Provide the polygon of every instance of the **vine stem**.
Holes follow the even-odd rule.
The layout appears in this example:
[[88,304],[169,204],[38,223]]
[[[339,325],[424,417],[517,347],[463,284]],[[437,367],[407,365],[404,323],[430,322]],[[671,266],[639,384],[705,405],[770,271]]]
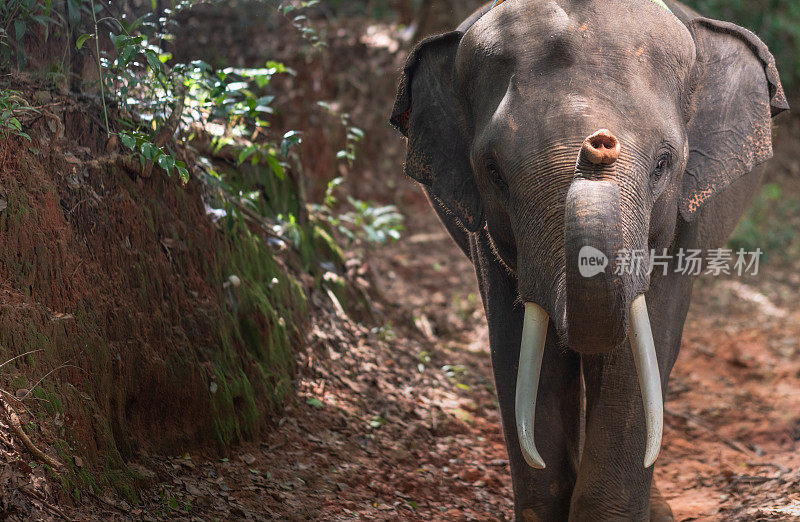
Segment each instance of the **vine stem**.
[[99,33],[94,0],[90,0],[93,20],[97,59],[98,65],[101,96],[103,107],[103,113],[108,138],[111,136],[110,128],[108,118],[108,112],[106,102],[104,84],[104,76],[100,53],[99,40]]

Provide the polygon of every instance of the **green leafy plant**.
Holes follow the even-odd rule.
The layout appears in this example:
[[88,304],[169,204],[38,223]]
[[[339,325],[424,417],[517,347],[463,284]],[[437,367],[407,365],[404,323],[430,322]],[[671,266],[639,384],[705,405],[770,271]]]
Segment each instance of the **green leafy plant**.
[[445,374],[454,384],[456,388],[468,391],[473,390],[470,386],[462,382],[468,375],[468,369],[462,365],[444,365],[442,370]]
[[275,7],[278,11],[289,19],[297,30],[301,33],[306,40],[316,47],[321,47],[325,45],[316,29],[311,26],[308,17],[303,12],[307,9],[320,5],[320,0],[303,0],[295,2],[273,0],[269,0],[273,7]]
[[312,211],[332,226],[351,243],[362,242],[370,246],[384,245],[390,242],[399,240],[404,229],[404,217],[394,205],[380,205],[363,201],[347,196],[347,202],[349,210],[338,213],[333,213],[333,208],[338,206],[339,201],[334,192],[346,181],[341,177],[337,177],[329,182],[323,201],[323,205],[311,205]]
[[431,364],[432,359],[431,358],[431,353],[427,351],[422,351],[417,354],[418,363],[417,368],[420,373],[424,373],[425,370],[428,365]]
[[198,123],[204,125],[215,124],[214,140],[216,149],[235,142],[249,142],[240,153],[237,162],[242,163],[247,160],[254,164],[269,157],[277,157],[279,149],[281,155],[288,156],[288,149],[300,138],[292,132],[285,134],[280,147],[268,142],[269,118],[275,111],[272,105],[276,95],[268,94],[266,90],[274,76],[283,74],[294,75],[294,71],[277,62],[267,61],[264,68],[228,68],[216,70],[203,61],[195,61],[188,64],[178,64],[173,67],[173,73],[179,74],[184,78],[186,89],[186,106],[188,110],[182,119],[185,124]]
[[[103,112],[107,134],[112,135],[106,96],[109,94],[120,110],[120,123],[131,129],[117,133],[121,142],[138,156],[143,170],[149,165],[156,165],[169,174],[175,171],[184,182],[188,181],[188,172],[184,163],[178,160],[173,153],[165,150],[165,145],[174,133],[183,111],[184,95],[183,80],[164,65],[170,56],[149,43],[147,36],[138,32],[144,25],[147,15],[130,23],[124,18],[103,17],[99,20],[113,27],[108,39],[113,43],[115,57],[101,50],[100,41],[100,28],[97,16],[105,4],[95,4],[95,0],[89,0],[92,27],[95,32],[83,34],[76,39],[76,48],[79,52],[89,40],[94,42],[93,51],[100,75],[99,89],[103,105]],[[166,106],[171,104],[177,113],[167,118]],[[142,123],[149,122],[149,128]]]
[[387,424],[387,420],[380,415],[374,415],[368,422],[369,427],[373,429],[378,429]]
[[338,216],[333,221],[339,224],[339,228],[343,235],[353,240],[357,238],[364,240],[369,244],[378,245],[384,245],[391,241],[397,241],[400,237],[400,233],[403,229],[403,217],[394,205],[379,206],[349,197],[347,199],[353,209]]
[[30,136],[24,132],[20,118],[24,115],[32,113],[38,113],[38,111],[30,106],[19,91],[11,90],[0,90],[0,140],[5,141],[11,136],[17,136],[25,139],[31,141]]
[[334,116],[338,117],[346,132],[345,148],[337,152],[337,159],[346,160],[351,168],[356,158],[356,145],[363,139],[365,135],[363,130],[350,124],[350,117],[348,113],[340,113],[329,103],[321,101],[316,103]]
[[[54,0],[3,0],[0,4],[0,64],[10,63],[12,55],[15,59],[18,68],[23,69],[26,65],[27,60],[25,51],[24,38],[33,34],[37,26],[43,30],[43,37],[46,42],[49,37],[51,30],[54,26],[62,26],[63,18],[59,16],[54,8]],[[70,1],[71,11],[75,10],[76,0]]]
[[319,399],[315,397],[310,397],[306,399],[306,403],[316,408],[322,408],[324,407],[324,403]]
[[124,131],[119,133],[122,144],[138,155],[142,168],[145,168],[147,162],[151,162],[161,168],[168,173],[176,171],[183,182],[188,182],[189,178],[189,173],[184,162],[176,159],[174,155],[166,152],[164,148],[158,146],[152,141],[150,136],[141,132],[134,131],[128,132]]
[[[213,151],[217,152],[224,146],[246,138],[250,141],[238,152],[238,163],[249,160],[253,164],[263,161],[269,164],[276,177],[283,178],[284,168],[275,145],[258,139],[269,125],[266,117],[274,113],[271,104],[275,97],[264,93],[274,75],[294,73],[279,62],[269,61],[264,68],[256,69],[231,68],[216,70],[203,61],[166,66],[171,57],[156,44],[159,35],[147,35],[143,31],[148,24],[148,16],[132,21],[103,17],[101,21],[114,27],[109,37],[114,49],[114,55],[100,50],[97,16],[93,14],[94,32],[81,35],[75,43],[79,51],[91,39],[95,44],[95,53],[101,75],[100,89],[104,104],[107,92],[119,110],[119,120],[128,130],[118,133],[123,144],[137,154],[144,168],[149,162],[169,173],[176,171],[183,181],[188,181],[188,170],[166,146],[179,125],[189,127],[195,124],[202,128],[209,128],[211,123],[221,130],[213,138]],[[108,110],[104,108],[106,123],[110,133]],[[183,1],[180,6],[185,7],[195,2]],[[286,135],[284,141],[292,142],[292,135]],[[291,145],[282,143],[281,150]]]

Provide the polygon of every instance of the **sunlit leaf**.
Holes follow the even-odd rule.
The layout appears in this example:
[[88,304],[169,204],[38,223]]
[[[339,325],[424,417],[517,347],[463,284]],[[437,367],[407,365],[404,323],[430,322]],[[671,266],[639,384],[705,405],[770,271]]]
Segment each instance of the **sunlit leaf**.
[[280,180],[284,180],[284,169],[282,165],[278,160],[278,159],[271,155],[267,155],[265,159],[269,165],[273,172]]
[[94,35],[92,34],[83,34],[77,39],[76,43],[76,47],[79,51],[81,49],[86,41],[94,37]]
[[172,155],[163,154],[158,157],[158,165],[164,170],[169,173],[175,166],[175,159]]
[[144,157],[149,160],[153,160],[159,152],[158,148],[154,144],[150,142],[144,142],[141,146],[141,152]]
[[287,157],[290,151],[291,147],[302,142],[302,134],[300,131],[296,131],[292,130],[284,134],[283,139],[281,145],[281,153],[283,157]]
[[123,144],[123,145],[132,150],[135,149],[136,145],[136,138],[131,135],[123,133],[124,134],[120,134],[120,138]]

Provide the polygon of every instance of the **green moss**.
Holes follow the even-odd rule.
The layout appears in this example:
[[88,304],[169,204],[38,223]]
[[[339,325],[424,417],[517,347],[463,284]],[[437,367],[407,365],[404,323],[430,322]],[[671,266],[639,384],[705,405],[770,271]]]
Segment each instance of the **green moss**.
[[147,206],[141,206],[142,217],[144,222],[149,230],[155,234],[157,231],[155,221],[151,209]]
[[246,437],[251,436],[257,431],[263,412],[259,405],[250,380],[243,368],[235,369],[236,361],[219,361],[216,366],[216,390],[212,395],[212,406],[214,413],[214,427],[217,440],[222,448],[227,448],[232,444]]
[[[57,476],[61,489],[67,494],[79,501],[84,491],[90,491],[98,496],[105,490],[111,489],[121,498],[133,504],[139,502],[139,487],[143,482],[142,478],[128,468],[118,451],[114,449],[103,451],[94,462],[79,462],[75,459],[81,452],[76,450],[76,446],[65,439],[57,439],[53,445],[60,460],[65,466]],[[110,431],[107,430],[106,436],[110,436]]]
[[59,459],[64,465],[64,469],[57,475],[58,477],[61,489],[67,494],[72,496],[76,500],[80,500],[83,492],[91,489],[96,495],[102,492],[98,478],[82,466],[77,466],[75,460],[76,452],[66,440],[60,439],[54,442],[54,446],[58,455]]
[[32,396],[36,399],[40,401],[39,404],[38,414],[44,417],[43,413],[45,413],[49,416],[64,412],[63,402],[60,397],[55,391],[55,386],[51,383],[43,383],[35,387],[32,392]]
[[30,384],[27,378],[23,375],[17,375],[10,380],[11,385],[15,390],[24,388],[27,389]]
[[237,226],[233,226],[229,235],[230,261],[222,276],[236,275],[242,283],[238,286],[228,285],[227,295],[229,308],[236,313],[226,314],[220,333],[220,348],[213,360],[216,373],[216,391],[212,396],[215,430],[218,442],[224,447],[242,438],[250,436],[258,429],[265,414],[277,412],[290,388],[291,378],[295,370],[294,349],[301,337],[300,332],[307,305],[299,283],[275,261],[270,250],[262,239]]
[[331,261],[338,267],[344,267],[345,261],[345,257],[341,248],[336,242],[329,232],[320,224],[314,222],[313,235],[314,249],[318,256]]
[[137,476],[127,469],[125,470],[113,470],[109,471],[104,475],[103,479],[110,484],[117,494],[117,496],[125,500],[131,504],[137,504],[140,500],[137,485]]

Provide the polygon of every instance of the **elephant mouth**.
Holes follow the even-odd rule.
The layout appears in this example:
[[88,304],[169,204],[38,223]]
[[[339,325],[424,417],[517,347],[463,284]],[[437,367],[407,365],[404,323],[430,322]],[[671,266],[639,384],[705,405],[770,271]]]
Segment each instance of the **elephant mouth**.
[[[548,324],[550,319],[546,311],[534,302],[526,302],[517,378],[515,408],[517,431],[522,453],[527,463],[534,468],[541,469],[545,468],[545,463],[536,448],[534,422],[539,380],[546,343]],[[643,465],[647,468],[653,465],[658,456],[661,445],[663,422],[663,404],[660,375],[655,348],[645,297],[641,294],[631,304],[628,334],[643,401],[646,427],[646,445]]]

